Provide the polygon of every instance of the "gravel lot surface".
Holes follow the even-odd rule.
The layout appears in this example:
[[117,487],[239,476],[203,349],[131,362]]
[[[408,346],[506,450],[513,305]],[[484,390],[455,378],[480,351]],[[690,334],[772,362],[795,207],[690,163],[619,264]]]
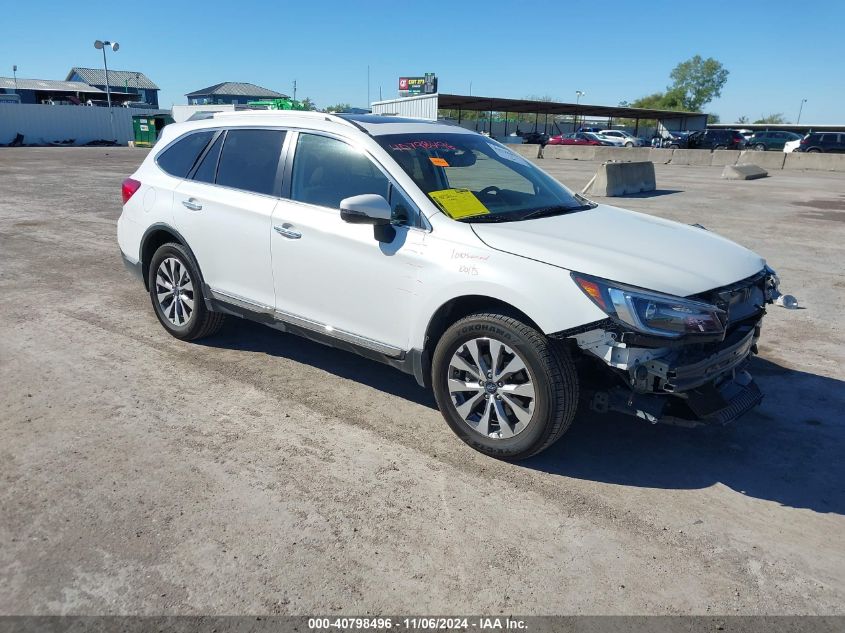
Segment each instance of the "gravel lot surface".
[[[412,378],[367,360],[233,318],[218,336],[194,345],[170,338],[158,324],[143,288],[122,268],[115,237],[121,183],[146,152],[122,148],[0,148],[0,614],[242,614],[382,613],[495,614],[845,614],[845,312],[845,177],[823,172],[774,172],[764,181],[722,182],[719,167],[657,166],[659,192],[606,202],[689,223],[698,222],[764,254],[805,310],[770,309],[753,372],[767,395],[761,407],[732,427],[702,430],[652,426],[616,415],[581,417],[560,443],[539,457],[514,466],[476,454],[451,434],[428,394]],[[597,164],[548,159],[537,162],[572,187],[581,189]]]

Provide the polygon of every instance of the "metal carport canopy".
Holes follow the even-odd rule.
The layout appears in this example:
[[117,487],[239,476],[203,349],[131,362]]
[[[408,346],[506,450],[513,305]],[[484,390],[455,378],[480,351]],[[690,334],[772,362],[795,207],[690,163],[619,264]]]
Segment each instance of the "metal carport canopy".
[[476,111],[564,115],[593,116],[613,118],[627,118],[644,120],[701,117],[706,115],[702,113],[681,111],[646,109],[617,106],[606,106],[529,100],[486,97],[470,95],[458,95],[439,93],[438,108]]

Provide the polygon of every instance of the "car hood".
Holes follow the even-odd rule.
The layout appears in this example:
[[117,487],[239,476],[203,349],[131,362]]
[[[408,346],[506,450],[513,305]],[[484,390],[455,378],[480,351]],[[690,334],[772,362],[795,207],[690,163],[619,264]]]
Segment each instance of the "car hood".
[[491,248],[564,268],[631,285],[679,296],[688,296],[735,282],[753,275],[764,267],[765,260],[753,252],[725,238],[703,229],[606,205],[600,205],[595,208],[558,216],[506,223],[475,223],[471,225],[477,236]]

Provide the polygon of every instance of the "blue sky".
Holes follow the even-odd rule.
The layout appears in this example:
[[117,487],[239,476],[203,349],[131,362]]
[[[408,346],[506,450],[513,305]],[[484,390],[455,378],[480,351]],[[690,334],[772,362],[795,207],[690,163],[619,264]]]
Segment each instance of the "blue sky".
[[92,47],[94,39],[117,40],[122,48],[110,54],[109,68],[142,71],[161,87],[160,104],[186,103],[185,93],[223,81],[248,81],[289,94],[296,79],[298,97],[310,96],[320,107],[346,101],[362,107],[367,101],[367,68],[369,64],[371,99],[395,97],[399,76],[436,72],[443,92],[473,94],[518,98],[546,94],[558,100],[574,101],[576,89],[587,93],[581,102],[610,105],[664,89],[675,64],[696,54],[718,58],[731,73],[721,97],[705,108],[729,122],[744,114],[752,119],[778,111],[794,122],[802,98],[807,98],[801,122],[845,125],[845,2],[829,1],[669,2],[546,2],[520,3],[497,1],[358,2],[348,1],[253,2],[248,0],[143,3],[14,1],[14,10],[4,12],[5,29],[0,40],[0,76],[11,76],[12,63],[18,65],[18,77],[63,79],[72,66],[101,67],[102,55]]

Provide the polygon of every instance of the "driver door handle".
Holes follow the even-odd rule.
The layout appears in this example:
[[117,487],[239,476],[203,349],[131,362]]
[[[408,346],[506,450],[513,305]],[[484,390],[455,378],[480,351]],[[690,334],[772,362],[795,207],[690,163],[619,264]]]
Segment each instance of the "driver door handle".
[[203,208],[201,204],[195,202],[193,198],[182,201],[183,206],[191,210],[198,211]]
[[302,233],[292,228],[287,227],[278,225],[274,225],[274,230],[281,235],[289,239],[299,239],[302,237]]

